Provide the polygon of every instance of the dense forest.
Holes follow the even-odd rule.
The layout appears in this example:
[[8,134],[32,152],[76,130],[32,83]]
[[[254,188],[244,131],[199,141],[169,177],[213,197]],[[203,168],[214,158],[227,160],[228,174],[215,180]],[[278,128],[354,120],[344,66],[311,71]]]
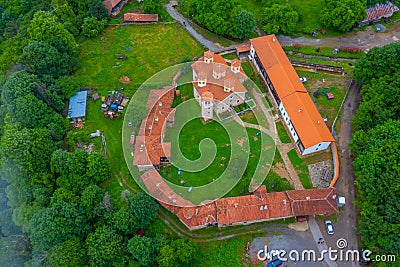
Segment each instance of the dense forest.
[[0,266],[90,266],[148,266],[156,263],[160,266],[187,266],[197,252],[197,243],[183,239],[174,240],[158,233],[154,224],[159,204],[147,194],[141,193],[126,196],[124,207],[113,207],[109,194],[98,185],[110,177],[110,167],[107,159],[101,154],[88,152],[67,146],[66,134],[70,126],[65,116],[66,100],[77,92],[81,86],[72,75],[80,66],[77,56],[80,40],[98,35],[107,21],[108,14],[101,0],[5,0],[0,2],[0,64],[1,68],[0,91],[1,95],[0,112]]
[[359,230],[363,245],[375,253],[396,254],[398,259],[400,252],[400,166],[400,93],[400,43],[398,42],[379,48],[373,48],[357,63],[353,78],[363,83],[361,91],[362,101],[353,119],[353,134],[351,144],[352,151],[355,158],[353,163],[355,171],[357,191],[357,204],[360,210]]

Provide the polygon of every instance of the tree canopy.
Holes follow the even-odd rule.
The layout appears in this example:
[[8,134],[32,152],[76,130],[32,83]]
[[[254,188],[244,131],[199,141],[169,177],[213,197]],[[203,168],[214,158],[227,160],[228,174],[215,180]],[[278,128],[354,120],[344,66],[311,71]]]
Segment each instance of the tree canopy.
[[359,231],[363,245],[378,254],[399,254],[400,248],[400,230],[398,222],[400,215],[399,197],[400,193],[400,183],[398,178],[400,157],[400,124],[399,99],[398,95],[400,72],[398,66],[398,60],[390,58],[397,55],[400,47],[400,43],[394,43],[380,48],[374,48],[357,63],[354,72],[356,79],[364,82],[361,92],[362,96],[362,101],[353,119],[353,134],[350,146],[355,157],[353,164],[356,178],[355,183],[358,191],[357,204],[360,210]]
[[263,9],[263,14],[262,18],[267,24],[263,28],[264,31],[269,34],[276,34],[280,32],[285,34],[289,34],[294,32],[296,28],[297,23],[299,19],[298,13],[288,4],[273,4],[272,6]]
[[255,23],[255,19],[252,13],[249,12],[245,10],[242,10],[237,13],[235,20],[236,20],[236,25],[238,32],[237,34],[239,38],[243,39],[251,37],[254,31]]
[[366,0],[325,0],[325,7],[321,13],[320,18],[324,25],[331,27],[341,32],[347,32],[349,31],[360,22],[363,20],[366,15],[365,11],[366,5]]
[[155,220],[158,208],[158,204],[154,198],[145,193],[141,192],[132,196],[130,199],[130,208],[137,219],[139,224],[139,227],[143,229],[147,227],[152,222]]

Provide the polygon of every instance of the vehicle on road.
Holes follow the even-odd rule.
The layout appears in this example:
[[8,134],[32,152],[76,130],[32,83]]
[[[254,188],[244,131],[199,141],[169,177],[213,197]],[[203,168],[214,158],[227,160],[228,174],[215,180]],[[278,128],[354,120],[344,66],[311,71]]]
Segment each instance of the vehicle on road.
[[272,261],[267,264],[267,267],[274,267],[281,266],[283,264],[282,260],[278,259],[277,259],[273,261]]
[[326,220],[325,223],[326,230],[329,235],[333,235],[334,234],[334,230],[333,225],[331,220]]

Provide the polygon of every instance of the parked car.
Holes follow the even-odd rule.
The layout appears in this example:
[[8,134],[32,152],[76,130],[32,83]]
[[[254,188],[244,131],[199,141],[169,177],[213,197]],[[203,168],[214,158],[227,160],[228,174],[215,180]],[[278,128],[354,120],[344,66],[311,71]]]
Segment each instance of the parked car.
[[329,235],[333,235],[334,234],[334,230],[333,225],[331,220],[326,220],[325,222],[326,230]]
[[284,263],[279,259],[275,259],[277,260],[272,261],[267,264],[267,267],[275,267],[280,266]]
[[301,77],[300,80],[302,83],[308,82],[307,81],[306,77]]

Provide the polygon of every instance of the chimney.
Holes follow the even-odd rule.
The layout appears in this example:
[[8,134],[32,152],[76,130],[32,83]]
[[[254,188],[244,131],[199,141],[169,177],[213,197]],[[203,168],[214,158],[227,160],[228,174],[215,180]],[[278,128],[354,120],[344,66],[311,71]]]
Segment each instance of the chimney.
[[236,59],[235,59],[231,61],[231,71],[236,74],[237,73],[239,73],[241,68],[241,64],[240,60]]
[[197,76],[197,82],[199,87],[205,87],[207,84],[207,79],[205,74],[203,73],[199,73]]
[[204,52],[204,62],[208,64],[212,62],[214,62],[214,54],[213,52],[209,50],[209,51]]
[[233,80],[229,79],[225,79],[227,80],[224,80],[224,92],[229,92],[234,91],[234,84]]

